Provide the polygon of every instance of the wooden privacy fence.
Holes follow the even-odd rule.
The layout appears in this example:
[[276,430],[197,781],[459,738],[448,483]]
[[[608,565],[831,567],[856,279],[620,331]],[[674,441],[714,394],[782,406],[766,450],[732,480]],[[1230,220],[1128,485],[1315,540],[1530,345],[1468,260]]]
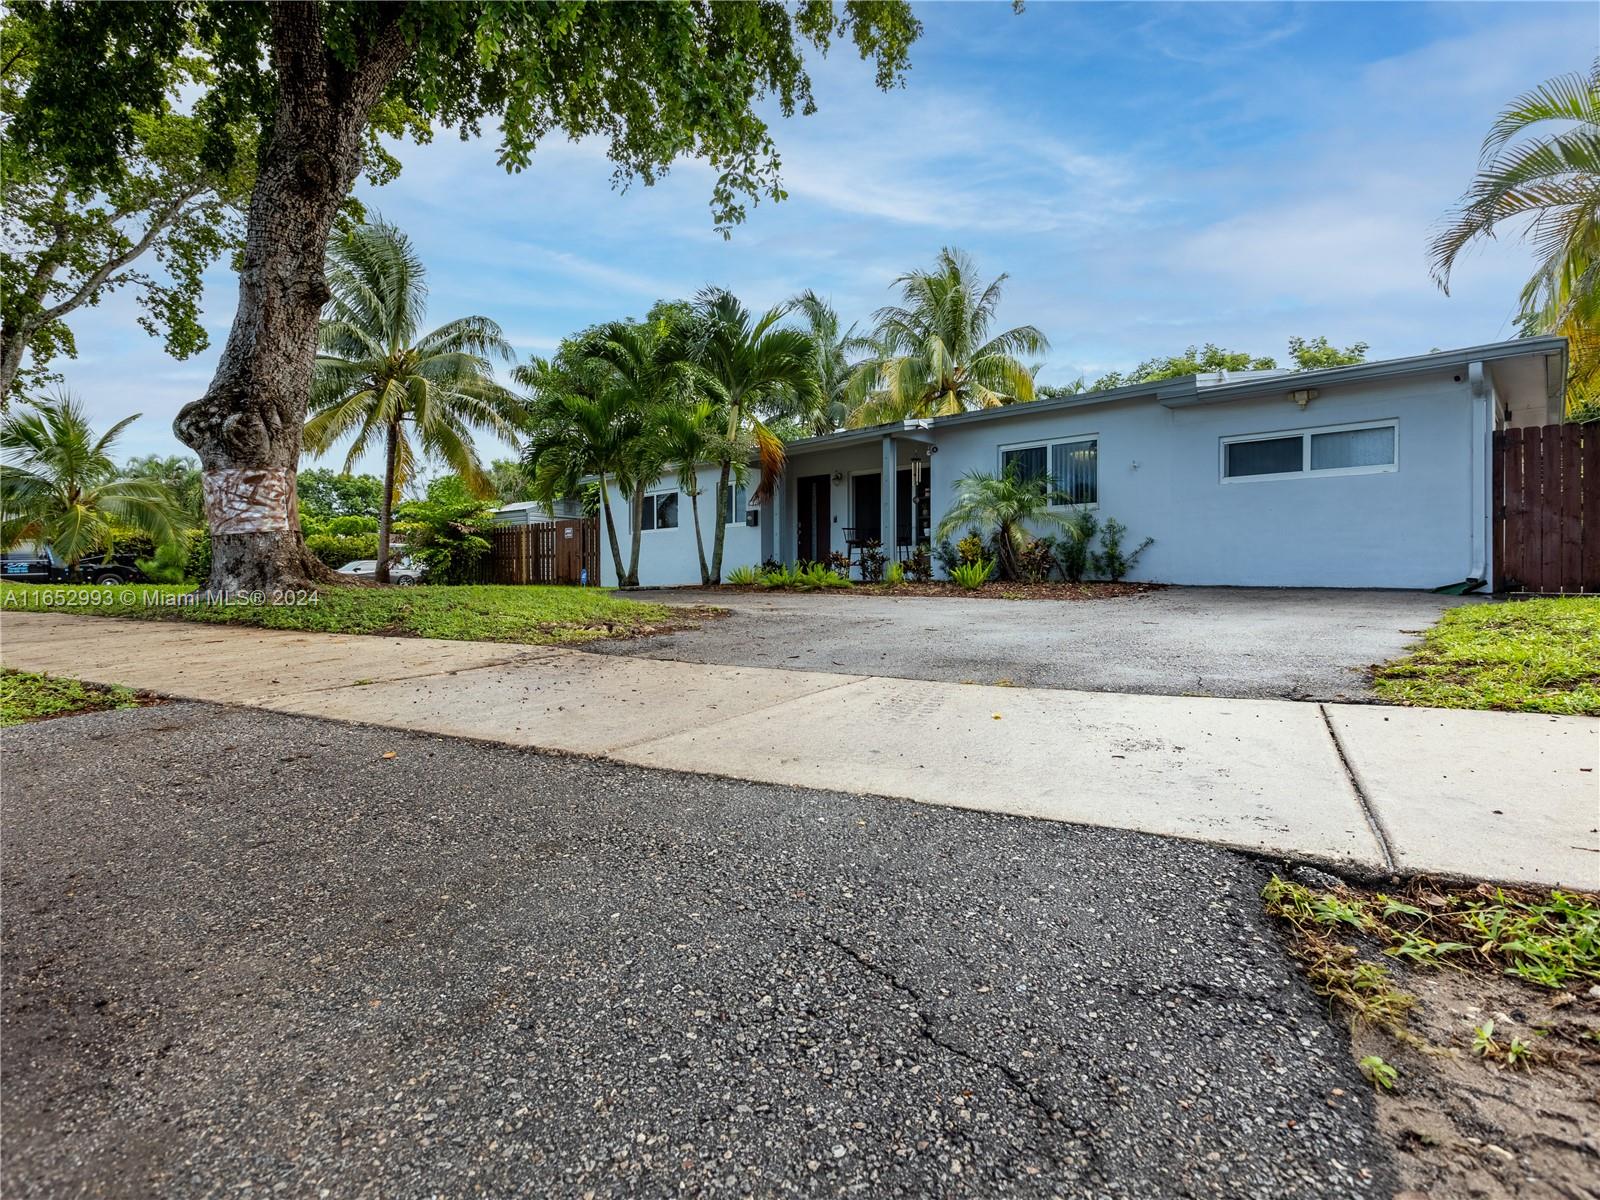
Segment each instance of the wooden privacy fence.
[[482,561],[483,582],[499,584],[580,584],[586,569],[589,585],[599,584],[599,531],[597,518],[561,519],[524,525],[496,527],[488,535],[492,550]]
[[1493,463],[1495,566],[1494,590],[1548,593],[1600,593],[1600,424],[1514,428],[1495,434]]

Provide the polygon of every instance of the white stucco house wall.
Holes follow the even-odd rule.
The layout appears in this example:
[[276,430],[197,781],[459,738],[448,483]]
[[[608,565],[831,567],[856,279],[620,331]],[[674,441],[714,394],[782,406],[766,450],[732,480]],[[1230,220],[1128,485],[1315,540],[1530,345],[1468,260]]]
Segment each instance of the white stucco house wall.
[[[752,508],[741,489],[726,536],[723,570],[772,558],[788,563],[846,549],[846,531],[879,536],[886,550],[903,557],[919,542],[935,541],[957,479],[971,471],[998,473],[1010,466],[1051,475],[1059,495],[1127,526],[1129,543],[1155,538],[1130,578],[1193,585],[1430,588],[1492,576],[1491,448],[1496,429],[1559,422],[1564,404],[1566,341],[1545,336],[1318,371],[1241,372],[1188,377],[950,416],[834,433],[789,443],[787,468],[775,496]],[[700,577],[688,502],[673,472],[650,490],[642,515],[615,491],[610,498],[625,554],[633,520],[642,521],[639,579],[642,586],[697,585]],[[701,467],[700,517],[709,558],[717,469]],[[617,583],[609,549],[602,553],[603,583]]]

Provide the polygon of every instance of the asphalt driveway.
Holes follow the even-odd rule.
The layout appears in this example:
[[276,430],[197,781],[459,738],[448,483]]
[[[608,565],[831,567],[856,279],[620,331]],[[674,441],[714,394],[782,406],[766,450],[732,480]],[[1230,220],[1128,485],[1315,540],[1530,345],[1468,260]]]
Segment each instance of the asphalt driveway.
[[1126,597],[1086,602],[810,594],[668,591],[640,593],[653,600],[725,606],[732,614],[695,630],[647,639],[584,645],[587,651],[724,665],[835,671],[901,678],[1152,694],[1329,700],[1370,698],[1368,669],[1403,652],[1447,607],[1474,600],[1405,591],[1174,588]]
[[10,1198],[80,1195],[587,1196],[727,1195],[1364,1197],[1392,1195],[1397,1181],[1343,1031],[1309,992],[1260,910],[1263,866],[1231,852],[1179,841],[824,792],[738,783],[254,710],[181,702],[6,729],[0,748],[4,779],[3,1159],[0,1188]]

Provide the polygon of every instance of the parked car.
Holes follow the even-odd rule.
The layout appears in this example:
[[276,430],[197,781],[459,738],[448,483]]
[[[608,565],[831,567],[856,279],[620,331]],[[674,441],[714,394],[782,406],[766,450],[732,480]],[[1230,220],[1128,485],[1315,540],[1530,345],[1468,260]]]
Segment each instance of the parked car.
[[[420,582],[422,575],[422,568],[409,558],[402,558],[392,563],[390,569],[390,583],[402,586],[411,586]],[[376,574],[377,560],[354,560],[337,569],[337,573],[368,578],[374,578]]]
[[[22,543],[0,554],[0,578],[19,582],[36,583],[64,582],[72,578],[72,572],[48,544]],[[77,578],[91,583],[117,585],[147,580],[137,565],[137,555],[113,553],[109,555],[89,555],[78,563]]]

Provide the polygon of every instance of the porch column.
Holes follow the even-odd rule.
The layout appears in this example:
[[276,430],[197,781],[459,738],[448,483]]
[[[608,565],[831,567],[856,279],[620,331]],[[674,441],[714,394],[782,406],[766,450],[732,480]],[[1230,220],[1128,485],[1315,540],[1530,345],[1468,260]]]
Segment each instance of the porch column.
[[777,481],[762,519],[767,527],[762,536],[763,557],[771,557],[785,564],[789,561],[785,549],[786,495],[790,480],[791,473],[787,469]]
[[894,561],[895,554],[896,530],[897,472],[896,445],[892,436],[887,434],[882,437],[882,464],[880,482],[881,543],[887,561]]

